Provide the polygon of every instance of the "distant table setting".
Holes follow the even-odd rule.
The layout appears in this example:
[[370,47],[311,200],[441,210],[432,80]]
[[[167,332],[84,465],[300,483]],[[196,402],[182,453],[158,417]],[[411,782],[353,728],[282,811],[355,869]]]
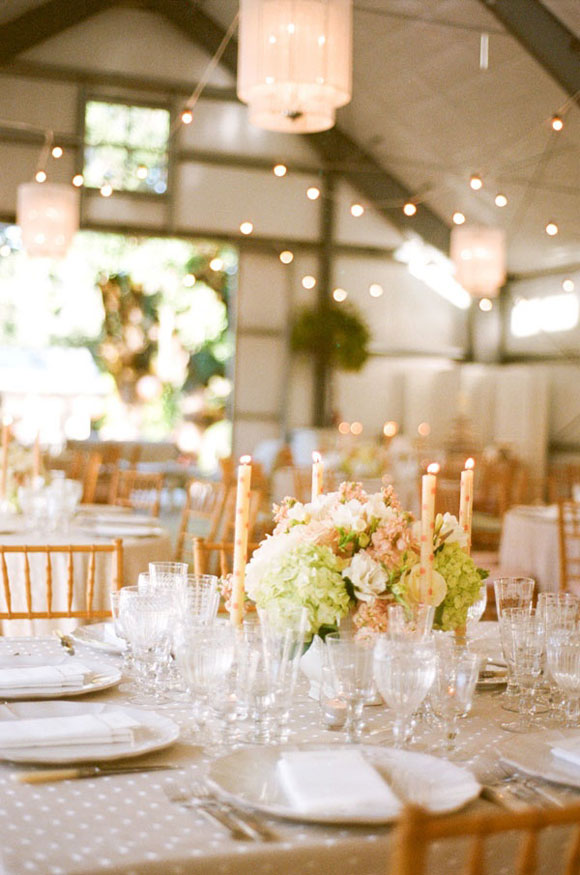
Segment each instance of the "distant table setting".
[[514,507],[507,511],[503,519],[499,561],[501,568],[508,573],[529,576],[535,579],[539,590],[554,591],[559,590],[560,576],[558,530],[558,510],[556,505],[528,505]]

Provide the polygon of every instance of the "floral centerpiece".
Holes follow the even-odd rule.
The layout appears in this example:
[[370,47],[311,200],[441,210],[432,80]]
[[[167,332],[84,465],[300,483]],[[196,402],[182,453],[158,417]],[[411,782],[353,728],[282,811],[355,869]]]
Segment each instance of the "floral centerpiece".
[[402,509],[393,489],[389,487],[369,496],[359,483],[342,483],[338,491],[321,495],[307,504],[288,497],[275,509],[275,531],[261,543],[246,567],[246,593],[258,608],[276,607],[276,614],[291,624],[306,606],[310,635],[323,635],[337,628],[342,619],[351,613],[357,636],[372,636],[386,631],[389,604],[427,602],[436,606],[435,626],[446,631],[465,625],[468,607],[477,599],[481,583],[488,573],[477,567],[466,551],[467,536],[453,515],[436,516],[433,539],[434,561],[430,584],[426,592],[419,571],[420,547],[420,524],[415,522],[412,514]]

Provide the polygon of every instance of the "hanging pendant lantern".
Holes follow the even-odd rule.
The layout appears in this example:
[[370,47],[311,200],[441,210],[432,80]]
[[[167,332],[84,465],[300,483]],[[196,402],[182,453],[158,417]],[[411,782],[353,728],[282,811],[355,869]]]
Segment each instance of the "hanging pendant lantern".
[[329,129],[335,124],[335,109],[349,102],[352,94],[352,0],[241,0],[237,92],[240,99],[249,105],[249,117],[252,124],[268,130],[295,133],[309,133]]
[[472,296],[491,298],[497,296],[506,279],[506,252],[505,233],[502,229],[466,225],[453,227],[451,234],[450,257],[455,266],[455,278]]
[[79,226],[79,191],[69,185],[59,184],[50,184],[33,182],[22,184],[18,187],[17,208],[17,224],[21,227],[22,242],[28,256],[60,258],[64,257]]

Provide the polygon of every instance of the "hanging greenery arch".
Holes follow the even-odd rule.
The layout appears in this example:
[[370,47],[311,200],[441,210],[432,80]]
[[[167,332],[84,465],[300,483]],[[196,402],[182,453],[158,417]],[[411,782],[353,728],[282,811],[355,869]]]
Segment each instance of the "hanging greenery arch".
[[291,347],[296,352],[314,355],[323,354],[330,366],[341,370],[355,372],[361,370],[369,356],[370,329],[352,306],[342,304],[338,306],[330,301],[321,306],[307,306],[298,311],[293,321],[291,333]]

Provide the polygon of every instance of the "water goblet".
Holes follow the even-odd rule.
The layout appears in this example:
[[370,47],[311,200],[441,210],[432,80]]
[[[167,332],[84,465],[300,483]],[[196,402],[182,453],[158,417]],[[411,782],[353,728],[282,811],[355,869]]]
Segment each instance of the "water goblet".
[[505,608],[500,619],[500,632],[504,657],[517,683],[520,693],[518,703],[519,720],[500,724],[501,728],[507,731],[520,733],[527,732],[536,725],[535,718],[542,709],[536,699],[537,686],[543,668],[545,647],[544,627],[542,618],[524,606],[520,608]]
[[[110,592],[111,610],[114,631],[117,638],[123,640],[125,645],[123,650],[122,659],[122,674],[131,680],[134,673],[134,661],[131,646],[124,628],[120,612],[121,590],[114,590]],[[122,692],[133,691],[133,687],[131,683],[122,685],[118,688]]]
[[[531,612],[535,582],[532,578],[520,577],[504,577],[493,580],[497,615],[501,630],[501,618],[503,610],[507,608],[526,608]],[[513,673],[508,662],[508,681],[505,691],[498,694],[504,710],[519,712],[519,689]]]
[[437,650],[437,669],[429,697],[433,713],[442,722],[445,740],[443,748],[446,754],[453,756],[456,751],[456,742],[459,731],[459,718],[466,716],[470,709],[479,672],[480,656],[464,648],[448,646]]
[[374,674],[377,686],[387,705],[392,708],[395,714],[393,729],[393,742],[395,747],[404,747],[410,737],[411,731],[410,720],[413,713],[424,700],[435,678],[436,664],[435,644],[429,639],[420,641],[410,640],[390,640],[386,637],[381,637],[376,643],[374,659]]
[[132,700],[135,704],[157,706],[166,700],[159,682],[162,667],[166,665],[168,660],[171,640],[171,631],[175,623],[176,615],[174,605],[168,601],[164,592],[141,592],[135,587],[124,587],[120,592],[119,617],[132,649],[136,671],[137,694]]
[[203,624],[211,624],[215,620],[219,605],[220,594],[218,588],[218,577],[210,574],[186,574],[185,602],[187,615],[190,619]]
[[388,606],[387,612],[388,616],[387,635],[392,640],[423,640],[429,637],[432,631],[435,610],[434,606],[421,603],[407,605],[396,604]]
[[333,633],[326,636],[325,642],[328,662],[334,681],[334,685],[339,697],[346,703],[345,733],[347,742],[354,742],[360,739],[363,728],[362,718],[365,701],[369,701],[373,687],[373,660],[374,648],[372,642],[340,637],[338,633]]
[[553,629],[547,632],[546,643],[547,668],[551,677],[565,697],[566,725],[572,727],[577,727],[580,713],[580,624],[577,623],[575,627]]

